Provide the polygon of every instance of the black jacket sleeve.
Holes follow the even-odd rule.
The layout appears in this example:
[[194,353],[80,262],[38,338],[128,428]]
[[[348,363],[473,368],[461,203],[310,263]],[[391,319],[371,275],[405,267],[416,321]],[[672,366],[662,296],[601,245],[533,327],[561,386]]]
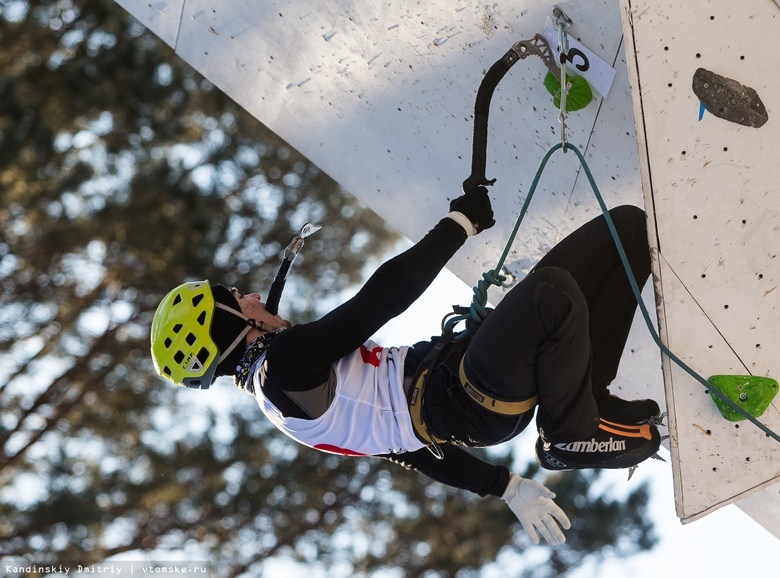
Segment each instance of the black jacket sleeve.
[[358,348],[388,321],[405,311],[428,287],[452,256],[468,238],[462,227],[449,218],[444,218],[415,245],[381,265],[354,297],[314,322],[295,326],[280,333],[274,340],[267,354],[266,386],[287,391],[303,391],[318,386],[326,380],[332,364]]
[[510,475],[508,468],[502,465],[495,465],[484,461],[463,448],[444,443],[441,447],[445,457],[441,460],[434,457],[427,448],[402,454],[388,454],[379,456],[407,468],[412,469],[427,476],[432,479],[447,485],[470,491],[484,497],[490,495],[501,497],[508,484]]

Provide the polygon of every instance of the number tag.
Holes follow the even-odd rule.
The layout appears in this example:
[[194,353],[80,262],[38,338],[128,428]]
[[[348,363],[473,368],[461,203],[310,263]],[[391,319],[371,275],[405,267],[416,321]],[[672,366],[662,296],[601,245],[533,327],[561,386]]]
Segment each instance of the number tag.
[[[582,44],[568,35],[569,50],[567,54],[567,73],[577,74],[582,77],[600,94],[605,98],[607,97],[615,77],[617,71]],[[551,17],[547,17],[544,36],[555,54],[558,54],[558,31],[553,25]]]

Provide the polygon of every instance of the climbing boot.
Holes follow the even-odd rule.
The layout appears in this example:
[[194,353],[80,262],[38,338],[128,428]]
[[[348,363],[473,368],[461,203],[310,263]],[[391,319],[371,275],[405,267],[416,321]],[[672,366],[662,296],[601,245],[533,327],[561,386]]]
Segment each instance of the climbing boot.
[[637,425],[647,423],[651,423],[655,424],[660,423],[662,417],[659,405],[653,399],[625,400],[613,395],[607,395],[596,399],[600,417],[609,421],[622,424]]
[[618,469],[631,467],[656,454],[660,446],[661,437],[656,427],[650,424],[631,425],[614,423],[602,418],[595,433],[587,439],[556,442],[546,441],[542,428],[535,448],[537,461],[543,469],[551,470],[594,469]]

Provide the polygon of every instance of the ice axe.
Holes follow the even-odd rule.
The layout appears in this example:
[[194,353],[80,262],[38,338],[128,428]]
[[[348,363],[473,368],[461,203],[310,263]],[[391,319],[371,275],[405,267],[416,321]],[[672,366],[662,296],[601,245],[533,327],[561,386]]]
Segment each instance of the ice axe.
[[304,239],[320,229],[321,227],[307,222],[286,248],[283,253],[283,259],[278,271],[272,283],[266,302],[266,310],[273,315],[277,314],[280,300],[285,284],[287,275],[294,261],[304,244]]

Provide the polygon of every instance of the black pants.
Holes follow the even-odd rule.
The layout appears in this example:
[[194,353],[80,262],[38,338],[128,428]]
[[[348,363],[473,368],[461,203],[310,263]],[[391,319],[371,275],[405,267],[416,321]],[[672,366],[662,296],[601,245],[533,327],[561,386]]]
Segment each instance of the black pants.
[[[504,398],[521,400],[539,394],[537,423],[549,441],[570,441],[589,437],[598,427],[597,397],[608,395],[607,387],[615,377],[637,306],[618,253],[604,218],[600,216],[582,226],[555,246],[522,281],[510,290],[472,338],[465,355],[466,377],[486,391],[492,390]],[[519,433],[532,420],[531,411],[518,418],[496,415],[471,402],[461,389],[450,385],[445,396],[443,391],[432,392],[429,407],[432,429],[443,437],[455,438],[468,445],[493,445]],[[641,288],[651,273],[645,212],[635,206],[620,206],[610,212],[637,282]]]

